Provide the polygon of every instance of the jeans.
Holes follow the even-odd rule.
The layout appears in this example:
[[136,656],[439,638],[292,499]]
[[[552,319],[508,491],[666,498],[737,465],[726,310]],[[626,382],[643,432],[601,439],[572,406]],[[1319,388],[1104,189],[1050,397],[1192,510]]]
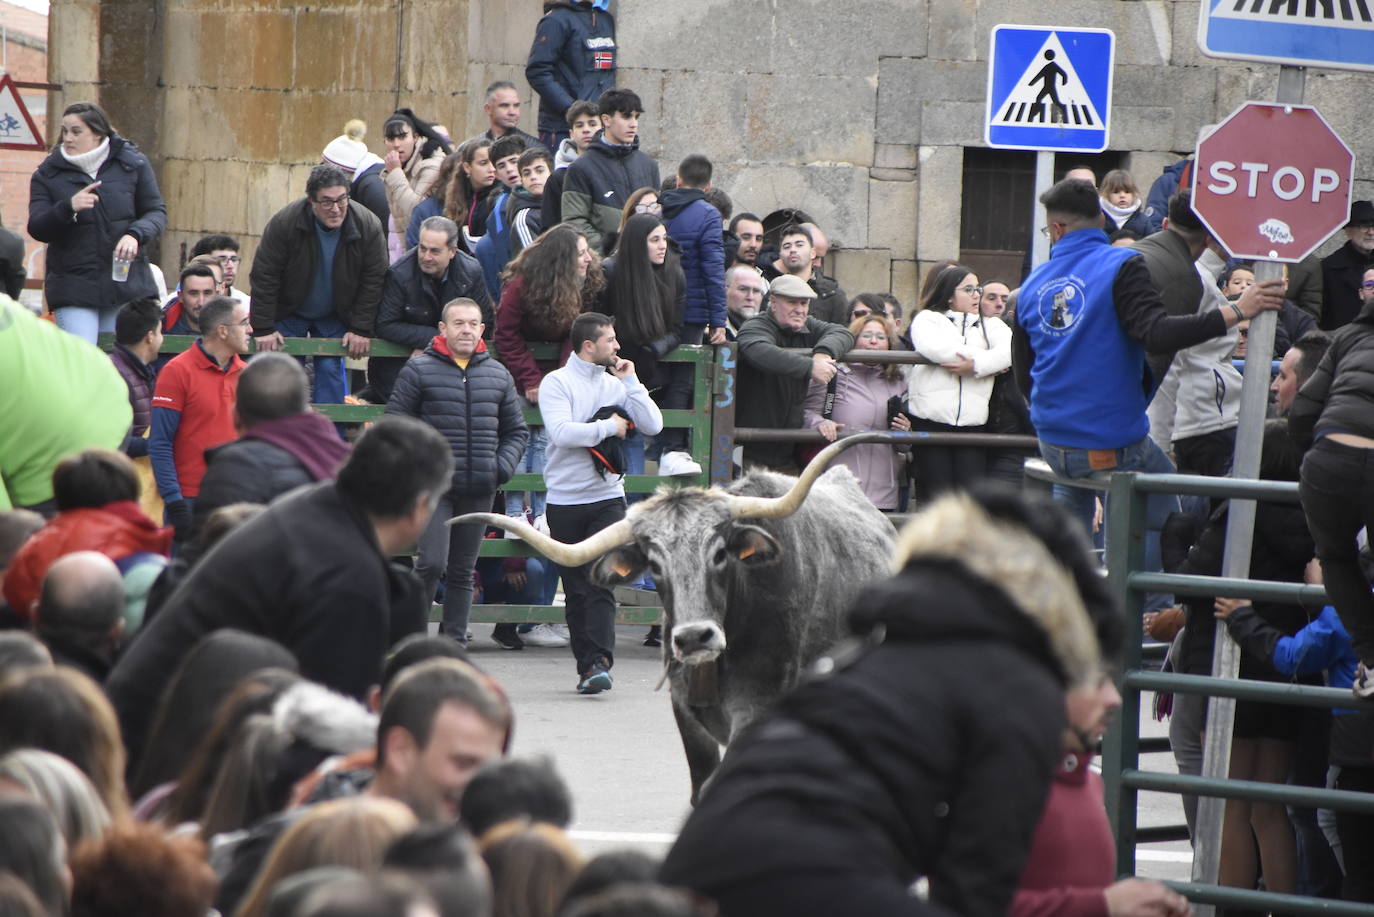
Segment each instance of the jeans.
[[558,582],[558,568],[553,562],[542,557],[526,557],[525,575],[526,581],[523,587],[518,589],[505,582],[505,558],[488,557],[478,561],[477,568],[482,577],[485,602],[489,604],[530,605],[551,605],[556,594]]
[[[1092,450],[1057,446],[1041,441],[1039,445],[1041,455],[1056,474],[1072,479],[1091,477],[1098,472],[1131,471],[1146,473],[1175,473],[1175,466],[1153,440],[1146,436],[1132,444],[1115,450]],[[1149,494],[1146,500],[1145,572],[1161,572],[1160,533],[1169,514],[1181,510],[1178,496],[1166,494]],[[1095,491],[1084,488],[1054,485],[1054,497],[1083,522],[1085,534],[1091,538]],[[1099,454],[1099,465],[1108,465],[1094,469],[1091,465],[1091,454]],[[1108,530],[1106,538],[1111,539],[1112,533]]]
[[1356,537],[1362,526],[1374,533],[1374,450],[1349,446],[1323,438],[1317,441],[1305,456],[1301,471],[1299,495],[1323,570],[1327,593],[1352,641],[1354,651],[1367,666],[1374,664],[1374,594],[1359,565]]
[[479,494],[446,494],[440,498],[429,523],[420,538],[415,573],[420,578],[425,596],[431,600],[442,569],[445,576],[445,587],[441,633],[465,644],[473,591],[473,574],[485,529],[482,523],[447,526],[449,518],[469,513],[490,511],[495,495],[493,491]]
[[117,309],[98,309],[76,306],[64,306],[53,309],[54,318],[58,327],[85,340],[93,345],[97,344],[98,333],[114,333]]
[[[544,427],[532,425],[529,429],[530,437],[525,451],[514,472],[543,474],[545,466],[545,457],[547,445],[547,436]],[[524,499],[524,492],[507,490],[505,494],[505,511],[507,515],[523,514],[525,510]],[[546,494],[541,491],[532,491],[530,495],[530,507],[535,517],[545,514]]]
[[[314,385],[313,402],[320,404],[342,404],[348,391],[343,357],[313,357],[314,375]],[[306,337],[341,338],[348,330],[344,323],[334,316],[318,319],[310,319],[291,316],[276,321],[276,330],[286,337]],[[303,365],[307,358],[299,358]]]
[[[646,458],[646,437],[637,430],[628,433],[622,442],[622,447],[627,475],[641,475],[645,472]],[[649,495],[642,493],[626,494],[627,505],[644,500]]]
[[[1185,775],[1200,776],[1202,772],[1203,760],[1202,731],[1206,708],[1207,698],[1198,695],[1174,694],[1168,732],[1168,736],[1178,772]],[[1180,797],[1190,837],[1196,838],[1196,816],[1198,804],[1198,796],[1185,794]]]
[[[615,635],[615,601],[611,591],[592,583],[589,577],[591,563],[572,568],[559,565],[565,593],[565,613],[572,652],[575,658],[579,676],[585,675],[588,669],[601,658],[608,669],[613,662]],[[625,517],[626,503],[622,497],[593,503],[572,505],[547,504],[547,519],[552,537],[565,543],[579,542]]]

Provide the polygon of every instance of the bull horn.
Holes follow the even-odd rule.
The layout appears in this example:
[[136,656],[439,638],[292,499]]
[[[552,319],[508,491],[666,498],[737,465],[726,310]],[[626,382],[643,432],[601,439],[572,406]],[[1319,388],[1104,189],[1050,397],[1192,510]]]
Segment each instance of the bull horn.
[[536,529],[526,522],[495,513],[470,513],[450,519],[445,525],[476,523],[497,526],[520,537],[549,559],[565,567],[578,567],[631,540],[631,530],[629,520],[622,519],[595,533],[583,541],[573,544],[563,543]]
[[730,502],[732,518],[782,518],[795,513],[803,503],[814,483],[827,469],[833,459],[848,448],[859,444],[890,441],[888,434],[880,431],[870,431],[841,437],[819,452],[803,470],[791,489],[781,497],[769,498],[731,495]]

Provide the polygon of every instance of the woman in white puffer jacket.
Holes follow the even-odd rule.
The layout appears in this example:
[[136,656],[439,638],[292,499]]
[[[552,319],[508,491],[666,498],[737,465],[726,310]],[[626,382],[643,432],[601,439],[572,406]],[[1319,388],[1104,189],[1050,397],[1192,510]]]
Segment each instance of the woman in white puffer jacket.
[[[995,376],[1011,367],[1011,329],[1000,319],[982,317],[979,308],[982,290],[976,275],[962,264],[944,268],[910,325],[907,335],[912,348],[932,362],[910,368],[907,402],[915,432],[983,432],[988,418],[988,407]],[[924,503],[942,491],[985,477],[989,449],[975,446],[915,446],[913,454],[917,498]]]

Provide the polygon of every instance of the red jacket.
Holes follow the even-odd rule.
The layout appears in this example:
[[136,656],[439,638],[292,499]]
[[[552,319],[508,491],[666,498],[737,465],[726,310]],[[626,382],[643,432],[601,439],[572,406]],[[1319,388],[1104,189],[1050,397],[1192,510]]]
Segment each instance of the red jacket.
[[63,512],[51,520],[22,546],[5,574],[3,591],[5,600],[18,616],[32,621],[40,593],[42,580],[52,563],[66,554],[84,550],[98,551],[117,563],[135,554],[148,553],[170,556],[173,533],[172,528],[160,528],[131,501],[119,501],[97,508],[83,508]]
[[1108,917],[1105,889],[1115,881],[1115,847],[1105,809],[1102,778],[1090,770],[1092,755],[1069,755],[1063,760],[1050,789],[1009,913],[1010,917]]

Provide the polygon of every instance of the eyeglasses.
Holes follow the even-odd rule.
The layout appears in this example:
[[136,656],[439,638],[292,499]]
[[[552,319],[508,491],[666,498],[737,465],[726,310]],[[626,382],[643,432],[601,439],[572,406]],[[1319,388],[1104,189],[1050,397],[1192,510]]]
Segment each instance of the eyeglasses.
[[885,333],[875,332],[865,332],[858,335],[858,340],[887,341],[888,337]]
[[241,256],[236,254],[231,255],[220,255],[217,260],[223,263],[241,263]]
[[252,324],[251,318],[239,322],[229,323],[234,327],[251,328]]
[[858,310],[854,310],[851,314],[851,320],[859,318],[867,317],[873,314],[870,309],[862,311]]
[[1041,235],[1047,238],[1051,238],[1051,231],[1053,226],[1063,226],[1068,225],[1063,223],[1050,223],[1045,226],[1040,227],[1039,231]]
[[734,288],[738,292],[754,296],[762,297],[764,291],[762,289],[742,284],[736,284]]
[[348,194],[345,194],[336,199],[322,198],[314,199],[313,203],[322,208],[328,210],[341,210],[346,209],[350,199]]
[[1361,288],[1368,290],[1374,290],[1374,281],[1363,281],[1360,285]]
[[977,296],[982,294],[983,286],[967,285],[962,287],[957,288],[957,292],[961,292],[973,296]]

